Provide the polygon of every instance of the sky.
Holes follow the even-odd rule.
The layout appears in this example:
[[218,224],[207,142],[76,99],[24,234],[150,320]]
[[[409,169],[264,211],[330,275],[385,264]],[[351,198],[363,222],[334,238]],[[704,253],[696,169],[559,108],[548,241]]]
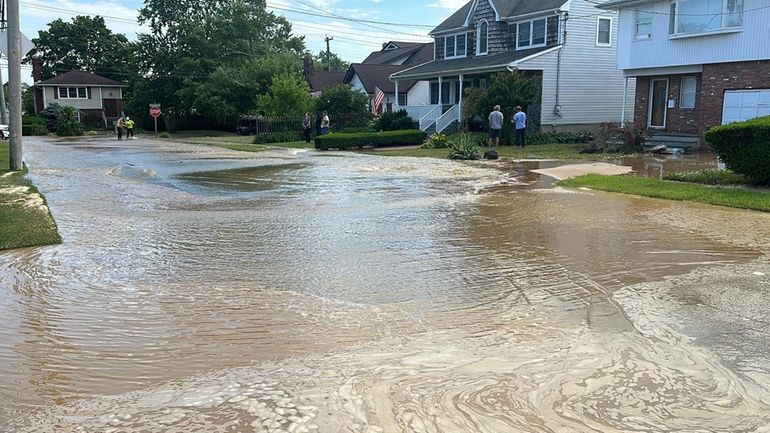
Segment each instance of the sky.
[[[334,39],[330,42],[330,50],[346,61],[361,62],[370,52],[380,50],[385,41],[399,41],[429,42],[428,32],[463,5],[468,0],[428,0],[422,3],[409,0],[267,0],[268,8],[277,14],[285,17],[289,20],[296,35],[304,35],[307,48],[315,54],[326,47],[324,39],[327,34]],[[76,15],[100,15],[104,17],[107,25],[113,32],[123,33],[131,40],[135,39],[136,34],[148,31],[136,22],[137,11],[144,3],[140,0],[113,1],[65,0],[21,0],[21,32],[31,39],[36,38],[38,31],[47,29],[47,23],[59,18],[68,21]],[[31,83],[31,67],[23,66],[22,77],[25,82]],[[355,20],[377,21],[377,23],[364,23]],[[7,70],[3,70],[3,78],[7,81]],[[2,67],[7,68],[3,58]]]

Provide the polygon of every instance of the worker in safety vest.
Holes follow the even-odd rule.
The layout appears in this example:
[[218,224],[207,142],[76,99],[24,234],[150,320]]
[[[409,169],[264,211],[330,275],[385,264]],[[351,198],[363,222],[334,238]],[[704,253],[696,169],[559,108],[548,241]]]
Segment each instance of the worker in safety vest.
[[130,139],[134,137],[133,130],[135,122],[129,117],[126,117],[126,123],[125,121],[126,127],[126,139]]

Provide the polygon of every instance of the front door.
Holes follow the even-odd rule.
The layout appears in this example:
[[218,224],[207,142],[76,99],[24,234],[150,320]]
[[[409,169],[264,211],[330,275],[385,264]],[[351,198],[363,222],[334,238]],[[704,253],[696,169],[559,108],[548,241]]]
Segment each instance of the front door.
[[665,129],[666,125],[666,120],[668,85],[668,79],[652,79],[650,83],[649,109],[648,118],[648,128]]
[[103,102],[104,109],[104,113],[105,117],[110,118],[119,117],[123,109],[122,99],[104,99]]

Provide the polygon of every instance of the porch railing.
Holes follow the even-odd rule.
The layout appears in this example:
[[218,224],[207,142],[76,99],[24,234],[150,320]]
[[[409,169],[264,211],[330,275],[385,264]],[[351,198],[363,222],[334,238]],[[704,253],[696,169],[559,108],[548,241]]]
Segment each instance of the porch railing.
[[453,105],[452,107],[439,117],[436,121],[436,132],[441,132],[448,127],[451,123],[455,121],[459,121],[460,111],[460,105]]
[[440,115],[440,105],[434,105],[432,106],[427,106],[429,108],[423,116],[419,117],[419,130],[423,131],[427,130],[430,126],[434,124]]

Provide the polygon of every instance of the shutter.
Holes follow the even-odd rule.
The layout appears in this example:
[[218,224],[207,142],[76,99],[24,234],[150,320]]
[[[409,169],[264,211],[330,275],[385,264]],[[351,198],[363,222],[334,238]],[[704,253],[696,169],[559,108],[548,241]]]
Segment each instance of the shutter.
[[93,99],[92,96],[92,87],[87,87],[87,99]]
[[54,99],[58,99],[59,97],[59,87],[54,87]]

